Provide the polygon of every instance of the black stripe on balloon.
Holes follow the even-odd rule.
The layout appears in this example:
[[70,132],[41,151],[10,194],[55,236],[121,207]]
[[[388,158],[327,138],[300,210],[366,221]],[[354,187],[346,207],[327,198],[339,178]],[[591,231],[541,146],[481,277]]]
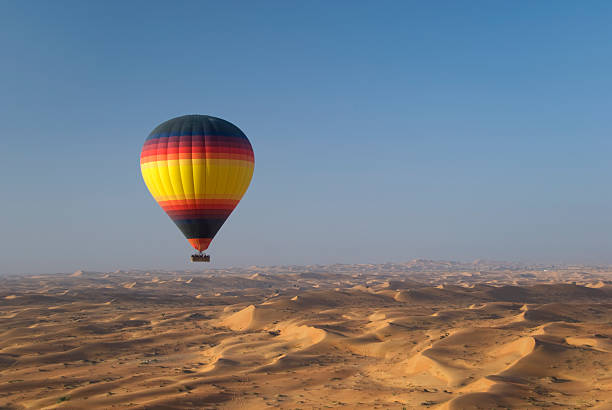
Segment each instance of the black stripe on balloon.
[[227,219],[227,218],[214,219],[212,218],[208,218],[204,219],[188,219],[172,220],[178,227],[187,239],[198,238],[213,238]]

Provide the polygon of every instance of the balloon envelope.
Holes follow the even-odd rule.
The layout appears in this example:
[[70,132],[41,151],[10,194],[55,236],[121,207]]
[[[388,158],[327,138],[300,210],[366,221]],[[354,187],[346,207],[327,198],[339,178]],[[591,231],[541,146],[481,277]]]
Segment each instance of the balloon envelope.
[[207,249],[211,241],[242,198],[248,187],[252,177],[254,166],[254,154],[249,140],[239,128],[227,121],[214,117],[202,115],[187,115],[172,119],[161,124],[153,130],[146,140],[142,149],[140,162],[143,179],[153,197],[183,233],[193,247],[199,251]]

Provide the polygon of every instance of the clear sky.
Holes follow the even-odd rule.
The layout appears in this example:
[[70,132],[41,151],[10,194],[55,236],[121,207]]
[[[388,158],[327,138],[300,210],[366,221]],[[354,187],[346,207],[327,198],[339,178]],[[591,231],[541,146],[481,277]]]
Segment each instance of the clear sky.
[[211,244],[212,267],[261,264],[372,263],[423,258],[465,260],[478,258],[547,263],[612,263],[612,1],[577,1],[302,2],[4,1],[0,3],[0,189],[0,273],[70,272],[77,269],[188,268],[189,244],[148,193],[140,175],[139,154],[144,139],[157,124],[181,114],[200,113],[225,118],[243,129],[254,146],[256,164],[252,187]]

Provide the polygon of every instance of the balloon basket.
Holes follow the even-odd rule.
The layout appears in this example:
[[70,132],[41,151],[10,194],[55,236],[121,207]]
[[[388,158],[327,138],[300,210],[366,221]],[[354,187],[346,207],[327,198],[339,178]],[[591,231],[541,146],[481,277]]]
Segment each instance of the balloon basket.
[[210,262],[210,255],[204,254],[194,254],[190,256],[191,262]]

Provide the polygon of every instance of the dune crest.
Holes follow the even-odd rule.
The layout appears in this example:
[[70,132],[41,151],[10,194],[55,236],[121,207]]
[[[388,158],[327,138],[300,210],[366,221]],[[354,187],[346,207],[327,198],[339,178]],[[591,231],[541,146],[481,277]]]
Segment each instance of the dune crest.
[[256,309],[254,305],[249,305],[249,306],[233,314],[227,318],[222,321],[221,324],[228,327],[233,330],[246,330],[255,326],[255,309]]

